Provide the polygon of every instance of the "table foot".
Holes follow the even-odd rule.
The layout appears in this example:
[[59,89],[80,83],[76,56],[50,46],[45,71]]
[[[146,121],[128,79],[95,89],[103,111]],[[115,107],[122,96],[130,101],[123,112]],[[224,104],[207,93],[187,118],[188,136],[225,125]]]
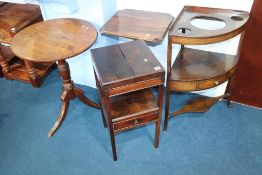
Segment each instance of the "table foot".
[[94,102],[89,99],[84,95],[84,91],[81,89],[77,87],[75,87],[75,94],[77,98],[87,105],[91,107],[99,109],[101,108],[100,105]]
[[70,100],[69,99],[65,99],[67,100],[62,101],[62,105],[60,114],[57,119],[57,120],[52,128],[48,133],[48,137],[52,137],[57,130],[59,128],[63,121],[67,113],[69,105]]
[[86,97],[85,98],[84,91],[78,87],[76,87],[75,88],[74,83],[71,79],[70,75],[70,71],[68,63],[64,60],[61,60],[57,62],[57,64],[58,70],[63,82],[63,89],[61,97],[62,105],[60,114],[57,119],[52,129],[49,131],[48,136],[51,137],[58,129],[66,116],[68,109],[70,100],[72,100],[76,98],[76,97],[81,101],[87,105],[94,108],[100,109],[100,105],[97,104]]
[[224,99],[226,100],[228,108],[231,108],[232,107],[231,98],[231,94],[229,93],[227,93]]

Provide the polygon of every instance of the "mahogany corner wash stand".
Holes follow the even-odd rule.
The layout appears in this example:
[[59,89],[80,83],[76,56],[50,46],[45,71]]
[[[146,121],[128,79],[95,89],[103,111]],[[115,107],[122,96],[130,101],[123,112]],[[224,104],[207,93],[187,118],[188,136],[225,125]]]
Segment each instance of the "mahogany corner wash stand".
[[[174,24],[169,33],[168,42],[167,65],[167,81],[166,98],[165,115],[164,130],[167,131],[168,119],[172,116],[176,116],[183,113],[190,112],[204,112],[217,101],[222,98],[226,98],[229,107],[231,104],[229,90],[230,81],[234,74],[237,66],[241,43],[245,29],[249,14],[247,12],[234,10],[201,7],[185,6],[175,21]],[[189,101],[184,107],[177,111],[169,114],[169,109],[170,91],[183,92],[196,91],[208,89],[220,85],[226,81],[229,81],[224,95],[217,97],[202,97]],[[227,40],[232,38],[241,33],[241,38],[239,43],[238,52],[236,56],[188,48],[184,47],[184,45],[203,45],[215,43]],[[193,19],[204,19],[224,22],[226,24],[223,28],[215,30],[209,30],[201,29],[191,24]],[[171,65],[172,51],[172,44],[181,44],[181,49],[173,65]]]
[[57,120],[48,135],[50,137],[54,134],[59,127],[63,121],[66,115],[69,105],[69,101],[77,97],[84,103],[92,107],[96,108],[100,108],[100,106],[84,96],[84,92],[79,88],[74,86],[74,82],[71,80],[69,67],[66,59],[77,55],[81,53],[91,47],[96,40],[97,36],[96,30],[92,24],[86,21],[79,19],[66,18],[64,19],[57,19],[45,21],[32,25],[28,27],[16,34],[12,41],[11,46],[12,51],[19,57],[25,60],[35,62],[49,62],[56,61],[57,63],[58,70],[63,82],[62,89],[61,102],[62,100],[62,106],[60,114]]
[[[154,147],[158,148],[159,139],[161,116],[163,96],[163,89],[165,72],[163,68],[144,42],[139,40],[125,43],[101,48],[93,49],[91,51],[97,87],[100,97],[101,111],[104,121],[104,125],[109,127],[111,141],[114,160],[117,160],[115,141],[115,134],[121,131],[126,130],[152,122],[156,122],[155,137]],[[156,86],[158,87],[158,99],[156,100],[150,88]]]

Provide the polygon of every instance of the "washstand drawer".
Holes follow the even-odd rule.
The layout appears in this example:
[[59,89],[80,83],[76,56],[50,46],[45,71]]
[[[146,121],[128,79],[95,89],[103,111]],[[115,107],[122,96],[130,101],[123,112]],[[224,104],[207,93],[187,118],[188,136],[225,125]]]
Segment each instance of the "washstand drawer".
[[128,119],[116,122],[117,123],[113,123],[113,127],[114,131],[118,132],[119,131],[127,129],[136,127],[137,126],[143,125],[150,122],[155,121],[156,121],[158,116],[158,112],[154,112],[156,113],[147,114],[139,117],[131,118],[133,119]]

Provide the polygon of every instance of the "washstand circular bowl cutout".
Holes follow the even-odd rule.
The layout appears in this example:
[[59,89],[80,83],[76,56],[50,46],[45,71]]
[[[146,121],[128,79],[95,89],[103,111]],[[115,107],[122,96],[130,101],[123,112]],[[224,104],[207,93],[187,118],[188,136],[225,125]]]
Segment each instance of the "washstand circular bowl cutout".
[[199,16],[192,18],[190,22],[192,26],[199,28],[199,29],[210,30],[218,30],[224,28],[226,25],[226,23],[222,20],[218,18],[206,16]]

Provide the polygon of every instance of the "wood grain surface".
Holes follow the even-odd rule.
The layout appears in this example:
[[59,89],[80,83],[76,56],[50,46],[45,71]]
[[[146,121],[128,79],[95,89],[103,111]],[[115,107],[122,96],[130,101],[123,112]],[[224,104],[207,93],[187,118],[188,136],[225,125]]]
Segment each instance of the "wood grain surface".
[[3,3],[0,9],[0,42],[3,43],[10,44],[12,39],[12,36],[11,29],[13,29],[15,33],[19,31],[25,27],[26,26],[32,23],[40,17],[41,17],[41,12],[39,6],[30,4],[25,4],[7,3]]
[[125,9],[119,11],[109,19],[109,20],[105,25],[101,27],[100,32],[106,34],[117,36],[134,39],[138,39],[147,41],[158,42],[162,42],[162,40],[172,24],[173,18],[170,14],[164,13],[146,11],[129,9]]
[[[211,8],[207,7],[185,6],[179,15],[176,19],[172,28],[169,34],[173,41],[171,42],[184,45],[191,45],[208,44],[223,41],[232,38],[242,32],[249,17],[249,13],[244,11],[233,10],[227,9]],[[207,30],[198,28],[191,24],[191,20],[196,18],[208,19],[225,22],[225,27],[217,30]]]
[[60,19],[56,19],[40,22],[36,24],[30,26],[26,28],[17,34],[15,36],[12,41],[11,46],[12,51],[19,57],[26,60],[38,62],[46,62],[62,60],[72,57],[81,53],[90,47],[95,42],[97,37],[97,33],[95,27],[90,23],[86,21],[80,19],[68,18],[62,18]]
[[157,59],[152,53],[144,41],[138,40],[134,41],[110,46],[96,49],[92,49],[91,52],[92,58],[95,66],[94,67],[97,72],[98,77],[100,82],[104,89],[111,89],[115,87],[123,86],[133,84],[137,82],[149,80],[156,78],[163,77],[164,73],[164,69]]
[[170,89],[178,91],[187,91],[202,90],[211,88],[216,86],[228,80],[232,76],[236,69],[238,59],[236,56],[219,53],[212,52],[199,50],[195,49],[185,48],[181,50],[171,69],[170,82]]

